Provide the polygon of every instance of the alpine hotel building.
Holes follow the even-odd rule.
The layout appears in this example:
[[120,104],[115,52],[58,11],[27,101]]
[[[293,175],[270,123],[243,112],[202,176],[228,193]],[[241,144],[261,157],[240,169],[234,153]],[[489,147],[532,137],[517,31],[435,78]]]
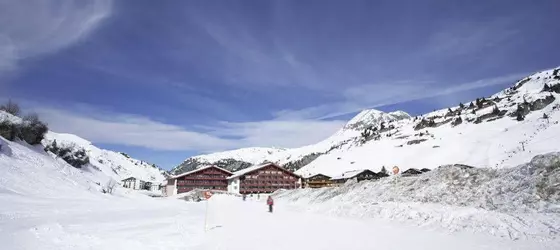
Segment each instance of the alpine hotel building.
[[208,166],[168,178],[165,193],[168,196],[188,192],[195,189],[220,190],[239,194],[264,193],[271,193],[279,189],[295,189],[301,187],[301,177],[273,163],[267,163],[251,167],[232,173],[222,168],[214,166]]

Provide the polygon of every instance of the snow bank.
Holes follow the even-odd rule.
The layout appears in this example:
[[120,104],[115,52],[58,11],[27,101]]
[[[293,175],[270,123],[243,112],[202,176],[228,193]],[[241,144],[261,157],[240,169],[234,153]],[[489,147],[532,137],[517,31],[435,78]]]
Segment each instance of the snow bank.
[[43,151],[42,146],[31,146],[23,142],[11,142],[0,137],[3,145],[0,155],[0,194],[14,194],[27,196],[50,197],[63,197],[84,196],[91,192],[98,192],[99,186],[95,183],[102,181],[105,176],[90,172],[77,169],[69,165],[60,159],[55,159]]
[[417,176],[384,178],[378,181],[368,181],[357,183],[350,183],[338,188],[287,190],[281,191],[275,194],[278,200],[291,203],[303,209],[319,212],[354,217],[374,217],[410,221],[420,225],[437,225],[453,230],[463,230],[489,233],[493,235],[514,239],[525,238],[555,239],[560,232],[560,153],[552,153],[535,157],[530,162],[511,169],[494,169],[464,168],[457,166],[444,166],[430,172]]

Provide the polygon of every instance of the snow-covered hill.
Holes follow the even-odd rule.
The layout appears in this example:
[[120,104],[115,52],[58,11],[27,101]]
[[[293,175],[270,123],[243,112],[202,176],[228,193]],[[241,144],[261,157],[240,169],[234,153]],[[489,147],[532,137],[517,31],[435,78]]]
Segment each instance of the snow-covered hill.
[[0,193],[5,195],[49,197],[54,198],[63,197],[86,196],[90,193],[99,193],[103,186],[107,181],[109,177],[98,171],[92,171],[88,169],[78,169],[71,166],[65,162],[60,158],[56,159],[44,151],[42,145],[31,146],[24,142],[11,142],[0,136],[0,142],[2,146],[0,153],[0,169],[2,174],[0,176]]
[[116,152],[99,148],[95,146],[90,142],[73,134],[65,134],[52,132],[48,132],[43,141],[44,146],[52,145],[54,141],[60,147],[64,147],[76,149],[83,149],[89,158],[89,166],[118,181],[130,177],[134,177],[146,181],[161,183],[165,180],[164,171],[153,164],[132,158],[125,153]]
[[[77,171],[84,174],[84,178],[100,183],[108,179],[112,179],[118,182],[126,178],[131,177],[155,183],[162,183],[165,179],[164,175],[165,171],[152,164],[132,158],[126,154],[98,148],[88,141],[73,134],[61,134],[50,131],[46,133],[41,145],[34,146],[35,150],[42,154],[46,154],[58,162],[64,162],[75,167],[82,169]],[[15,124],[19,124],[23,122],[21,118],[12,115],[0,110],[0,123]],[[22,159],[12,159],[14,162],[7,161],[3,162],[8,166],[15,167],[22,164],[14,161]],[[59,149],[57,154],[53,153],[53,146]],[[36,162],[37,157],[33,158],[27,158],[32,162]],[[40,165],[50,165],[47,163],[40,163]],[[15,143],[15,147],[19,147],[20,144]],[[49,151],[48,154],[43,151]],[[20,143],[25,144],[25,142]]]
[[560,68],[537,73],[522,79],[509,88],[489,97],[481,98],[473,102],[428,113],[419,117],[413,118],[403,111],[387,113],[372,109],[362,111],[331,137],[318,143],[302,147],[282,150],[262,148],[258,150],[242,149],[192,157],[171,171],[176,174],[205,165],[218,163],[222,167],[235,170],[266,161],[278,163],[304,176],[320,173],[331,175],[336,175],[346,171],[358,169],[370,169],[377,172],[384,166],[388,169],[393,166],[398,166],[403,170],[411,168],[427,168],[432,169],[445,164],[459,163],[483,167],[512,167],[527,161],[537,154],[560,150],[554,143],[560,131],[560,94]]
[[172,170],[171,173],[178,174],[189,171],[202,166],[211,165],[216,165],[234,171],[242,169],[252,165],[263,163],[265,161],[275,162],[283,164],[295,164],[288,168],[295,170],[299,168],[302,161],[305,162],[306,159],[312,159],[333,149],[342,146],[360,135],[363,129],[369,126],[375,126],[384,123],[412,118],[408,114],[402,111],[387,113],[372,109],[361,112],[351,120],[342,128],[330,137],[318,143],[298,148],[287,149],[279,148],[265,148],[261,147],[245,148],[191,157],[187,159],[180,165]]

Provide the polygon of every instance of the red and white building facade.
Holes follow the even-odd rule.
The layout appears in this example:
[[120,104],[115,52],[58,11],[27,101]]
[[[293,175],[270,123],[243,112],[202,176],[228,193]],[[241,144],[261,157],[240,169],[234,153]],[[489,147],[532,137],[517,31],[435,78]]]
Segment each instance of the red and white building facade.
[[295,189],[301,187],[301,177],[273,163],[267,163],[251,167],[235,172],[227,178],[227,191],[232,193],[243,194],[271,193],[279,189]]
[[234,174],[224,169],[214,166],[208,166],[168,178],[165,193],[168,196],[188,192],[195,189],[217,190],[226,191],[228,188],[228,182],[226,178]]

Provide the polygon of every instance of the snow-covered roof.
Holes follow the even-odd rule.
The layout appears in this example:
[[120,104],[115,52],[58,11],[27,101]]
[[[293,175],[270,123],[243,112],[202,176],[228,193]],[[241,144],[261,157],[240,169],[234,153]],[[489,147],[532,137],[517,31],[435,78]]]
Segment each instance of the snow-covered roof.
[[271,163],[264,163],[266,164],[255,165],[238,171],[234,172],[235,173],[231,176],[226,179],[231,179],[236,178],[245,174],[259,169],[273,164]]
[[212,168],[216,168],[226,172],[230,174],[232,174],[233,173],[227,170],[213,165],[208,165],[210,166],[207,166],[200,168],[187,172],[183,173],[179,175],[169,177],[169,179],[175,179],[181,177],[197,172],[207,169]]
[[324,176],[330,178],[332,177],[329,176],[324,174],[319,173],[311,175],[310,175],[304,179],[308,179],[318,176]]
[[331,178],[332,180],[345,179],[353,178],[354,177],[365,171],[370,171],[372,170],[364,169],[357,169],[359,170],[354,170],[345,172],[338,176],[333,177]]
[[291,172],[281,167],[274,163],[266,163],[258,165],[257,165],[250,167],[234,172],[234,174],[226,179],[231,179],[239,177],[253,171],[260,169],[264,167],[271,166],[271,165],[277,167],[281,169],[283,169],[287,172],[296,176],[298,175],[296,174]]

